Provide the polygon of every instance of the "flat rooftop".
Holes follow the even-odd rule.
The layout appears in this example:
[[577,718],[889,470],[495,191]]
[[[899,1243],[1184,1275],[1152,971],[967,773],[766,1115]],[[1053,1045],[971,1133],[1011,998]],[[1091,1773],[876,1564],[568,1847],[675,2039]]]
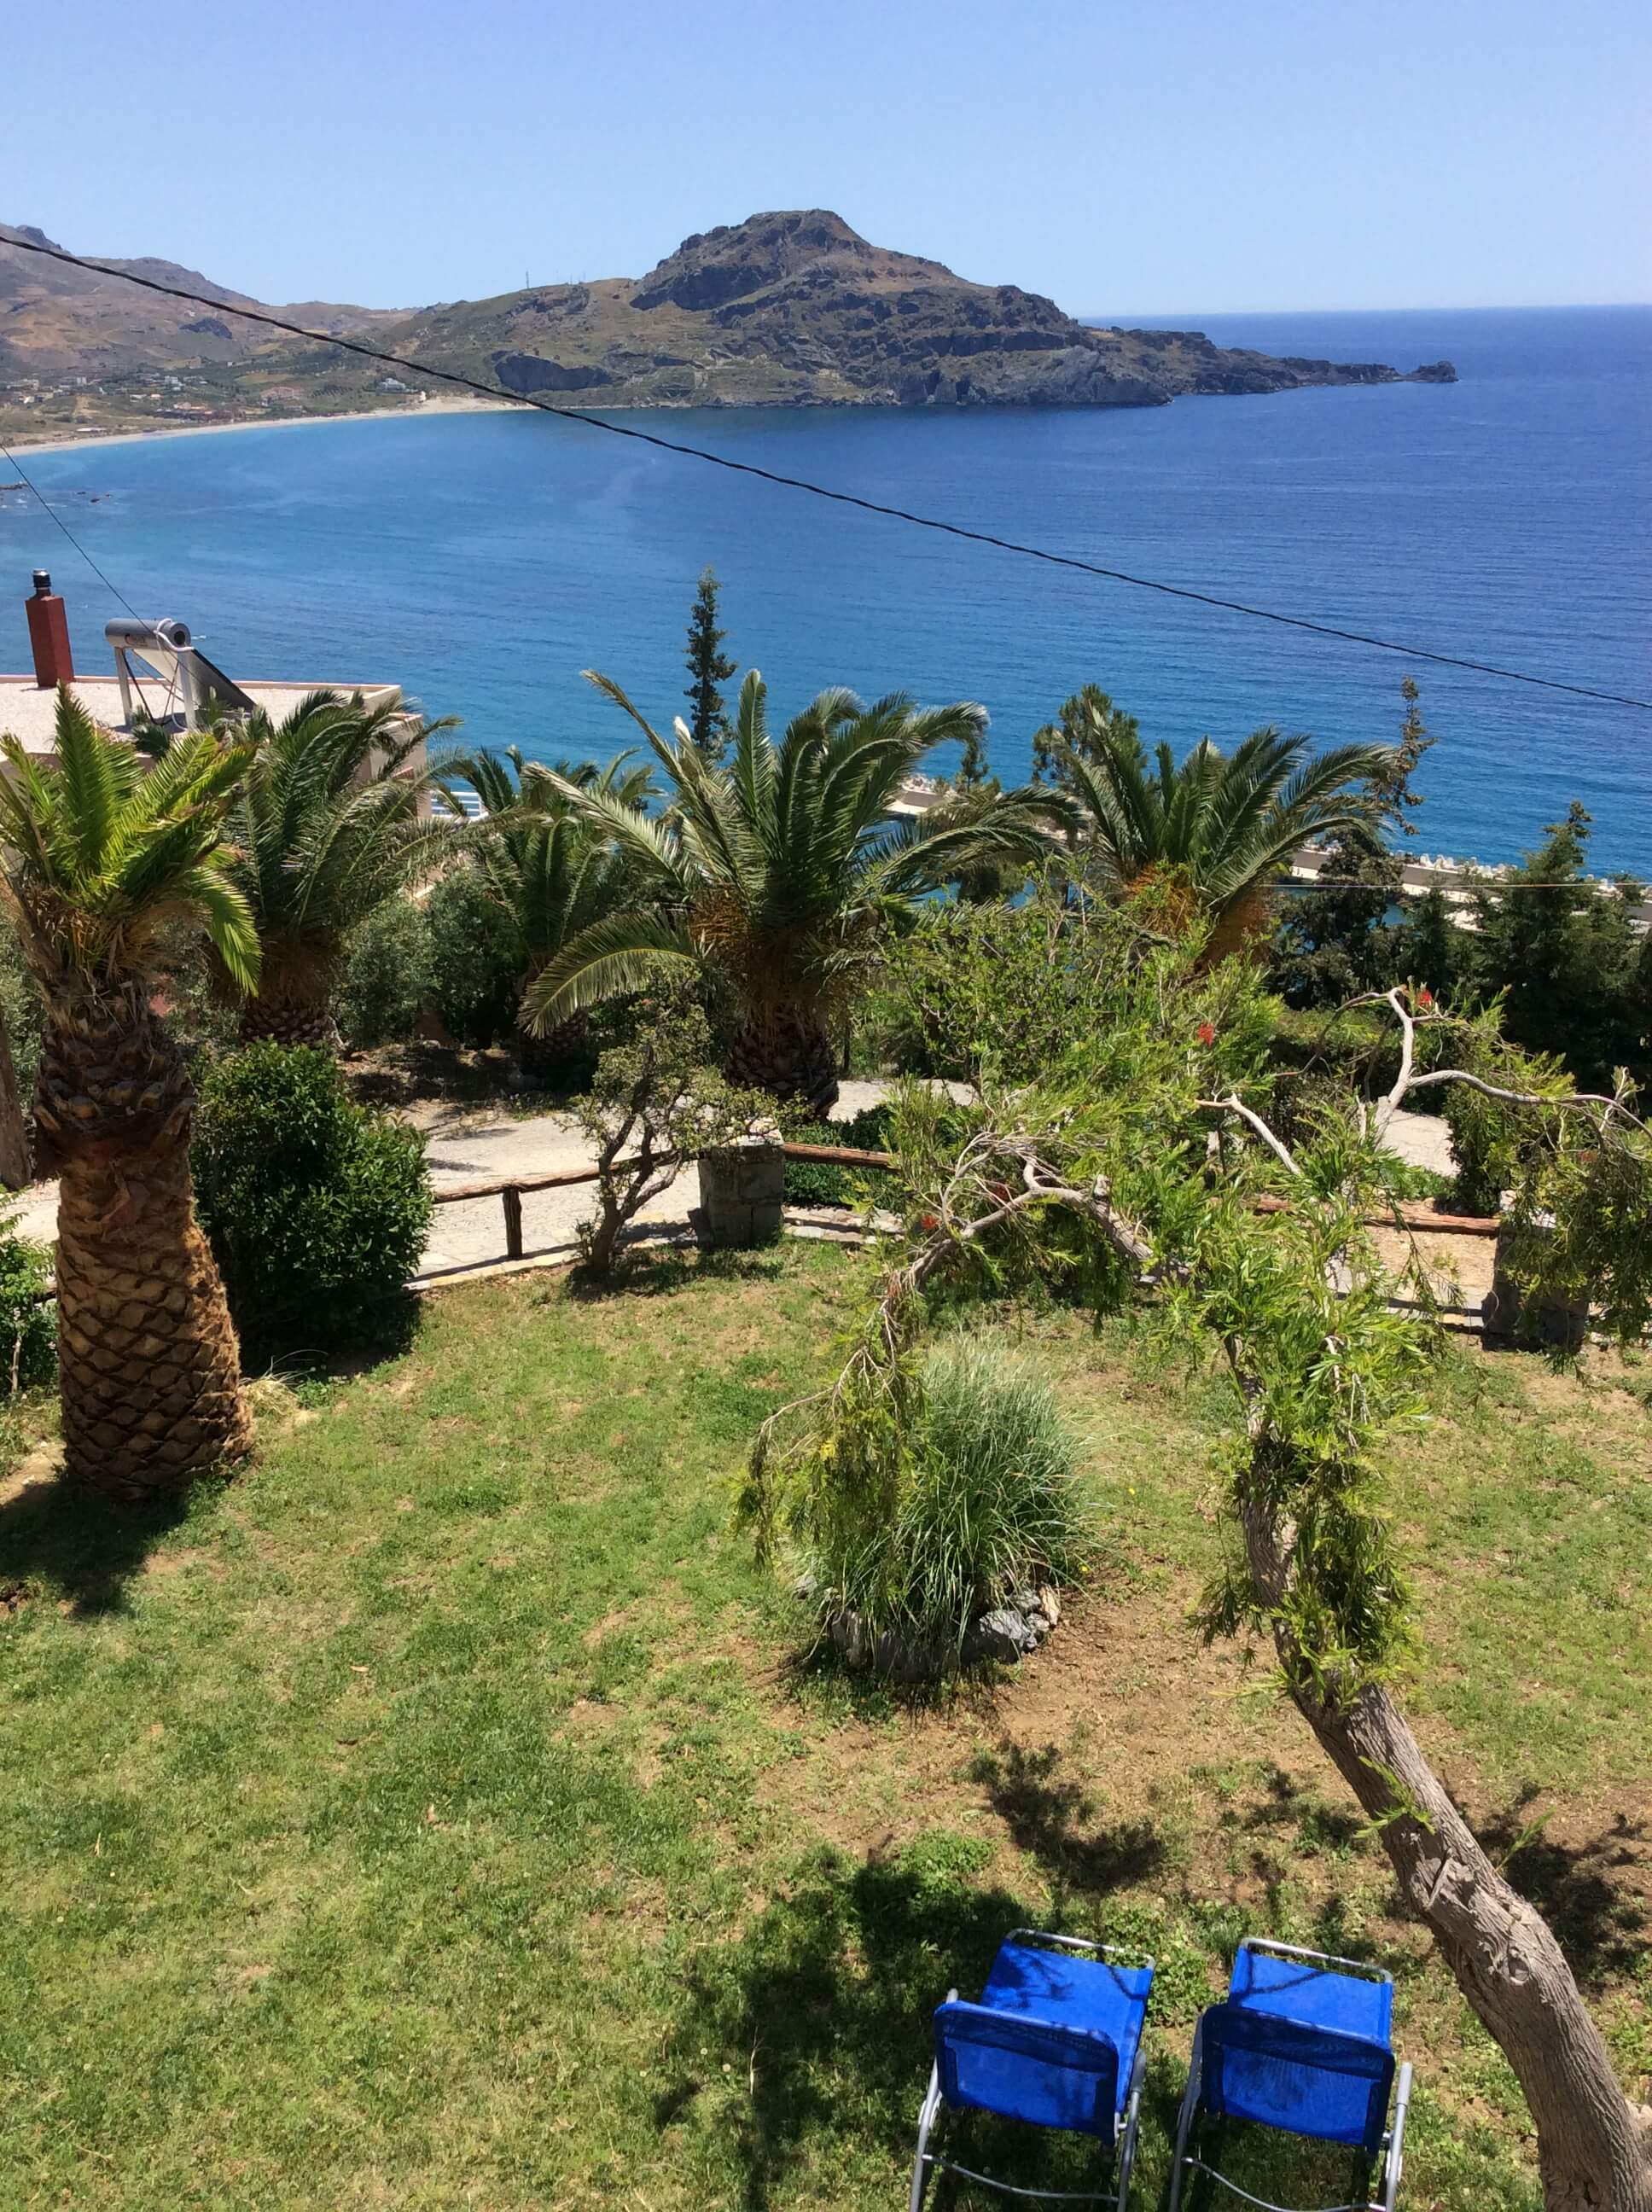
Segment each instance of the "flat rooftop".
[[[33,676],[0,676],[0,735],[15,735],[30,754],[51,755],[53,746],[56,690],[39,688]],[[348,696],[359,690],[368,705],[400,699],[399,687],[392,684],[320,678],[307,682],[238,680],[237,686],[259,708],[278,721],[308,693],[318,689],[332,689]],[[77,676],[70,689],[99,725],[118,735],[129,735],[118,679],[113,675]],[[176,732],[183,728],[183,717],[178,708],[166,679],[144,678],[140,687],[157,722]]]

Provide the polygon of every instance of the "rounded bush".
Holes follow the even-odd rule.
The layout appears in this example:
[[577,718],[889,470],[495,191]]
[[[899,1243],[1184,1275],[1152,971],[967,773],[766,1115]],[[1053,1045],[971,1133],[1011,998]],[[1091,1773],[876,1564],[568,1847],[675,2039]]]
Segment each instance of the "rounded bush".
[[386,902],[363,920],[351,933],[334,999],[334,1010],[343,1035],[352,1047],[366,1050],[409,1041],[416,1034],[421,1017],[435,988],[435,973],[428,916],[412,899],[399,896]]
[[202,1084],[191,1160],[198,1211],[222,1272],[235,1321],[246,1344],[258,1350],[325,1349],[382,1336],[423,1250],[433,1209],[422,1133],[355,1103],[332,1056],[314,1049],[259,1042],[214,1067]]
[[829,1620],[854,1616],[870,1643],[890,1634],[908,1648],[956,1661],[973,1621],[1027,1588],[1069,1585],[1079,1574],[1089,1548],[1090,1519],[1073,1475],[1079,1447],[1042,1372],[990,1339],[958,1336],[932,1345],[918,1363],[915,1416],[906,1436],[908,1455],[891,1498],[878,1499],[863,1516],[834,1511],[815,1564],[819,1602]]

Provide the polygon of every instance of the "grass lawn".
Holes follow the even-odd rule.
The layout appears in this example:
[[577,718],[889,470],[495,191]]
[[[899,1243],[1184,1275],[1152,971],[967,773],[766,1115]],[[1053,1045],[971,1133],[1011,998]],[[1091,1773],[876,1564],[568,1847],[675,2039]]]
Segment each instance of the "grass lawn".
[[[1157,1368],[1125,1335],[1056,1316],[1005,1324],[1040,1346],[1085,1431],[1104,1544],[1091,1587],[1016,1678],[914,1708],[796,1664],[793,1601],[759,1577],[731,1522],[733,1488],[755,1422],[825,1359],[851,1281],[841,1255],[795,1247],[716,1263],[663,1262],[624,1295],[581,1301],[555,1277],[519,1277],[433,1299],[407,1355],[267,1411],[256,1464],[167,1528],[137,1528],[23,1474],[0,1508],[0,2203],[173,2212],[181,2207],[885,2208],[902,2203],[931,2008],[953,1981],[970,1990],[1005,1929],[1023,1920],[1150,1943],[1161,1959],[1136,2206],[1160,2204],[1192,2021],[1246,1928],[1382,1955],[1397,1972],[1397,2040],[1420,2076],[1403,2202],[1414,2211],[1511,2212],[1536,2205],[1527,2119],[1510,2075],[1394,1899],[1383,1859],[1302,1724],[1229,1650],[1200,1650],[1185,1616],[1217,1543],[1206,1467],[1225,1409],[1217,1383]],[[1448,1362],[1433,1426],[1407,1447],[1396,1491],[1424,1604],[1427,1669],[1407,1693],[1427,1744],[1518,1879],[1555,1917],[1631,2085],[1652,2074],[1648,1742],[1652,1721],[1652,1403],[1636,1376],[1562,1382],[1528,1360],[1465,1348]],[[1347,2177],[1286,2146],[1233,2141],[1230,2171],[1276,2196],[1327,2203]],[[1061,2150],[981,2130],[975,2148],[1016,2179],[1075,2185]]]

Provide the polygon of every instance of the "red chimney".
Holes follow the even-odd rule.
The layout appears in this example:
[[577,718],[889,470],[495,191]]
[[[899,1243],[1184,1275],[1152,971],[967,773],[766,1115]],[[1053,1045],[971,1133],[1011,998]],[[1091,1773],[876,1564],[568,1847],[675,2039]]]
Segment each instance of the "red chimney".
[[28,627],[38,685],[49,690],[75,678],[64,601],[52,591],[50,574],[41,569],[33,572],[33,592],[26,603]]

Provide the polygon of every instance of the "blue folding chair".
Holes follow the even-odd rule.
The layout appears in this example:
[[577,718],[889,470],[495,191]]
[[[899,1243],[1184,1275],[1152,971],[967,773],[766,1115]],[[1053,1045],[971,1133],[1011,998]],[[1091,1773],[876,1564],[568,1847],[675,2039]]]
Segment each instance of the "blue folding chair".
[[[1234,2118],[1351,2148],[1357,2160],[1357,2185],[1369,2192],[1351,2205],[1327,2208],[1327,2212],[1393,2212],[1399,2186],[1412,2069],[1408,2063],[1399,2069],[1397,2093],[1391,2039],[1393,1978],[1378,1968],[1291,1946],[1247,1937],[1239,1946],[1226,2001],[1205,2010],[1195,2031],[1189,2075],[1179,2122],[1169,2211],[1178,2212],[1186,2173],[1199,2172],[1263,2212],[1288,2212],[1241,2189],[1197,2155],[1196,2129],[1201,2117]],[[1374,2173],[1379,2194],[1370,2195]]]
[[931,2148],[931,2139],[947,2110],[974,2108],[1048,2128],[1088,2134],[1115,2154],[1116,2206],[1124,2212],[1135,2150],[1144,2061],[1143,2030],[1155,1963],[1145,1953],[1128,1954],[1079,1939],[1016,1929],[1001,1945],[979,2003],[959,2002],[956,1989],[934,2014],[935,2060],[920,2113],[909,2212],[920,2212],[931,2171],[944,2170],[1012,2196],[1048,2202],[1100,2204],[1107,2192],[1022,2189],[959,2164]]

